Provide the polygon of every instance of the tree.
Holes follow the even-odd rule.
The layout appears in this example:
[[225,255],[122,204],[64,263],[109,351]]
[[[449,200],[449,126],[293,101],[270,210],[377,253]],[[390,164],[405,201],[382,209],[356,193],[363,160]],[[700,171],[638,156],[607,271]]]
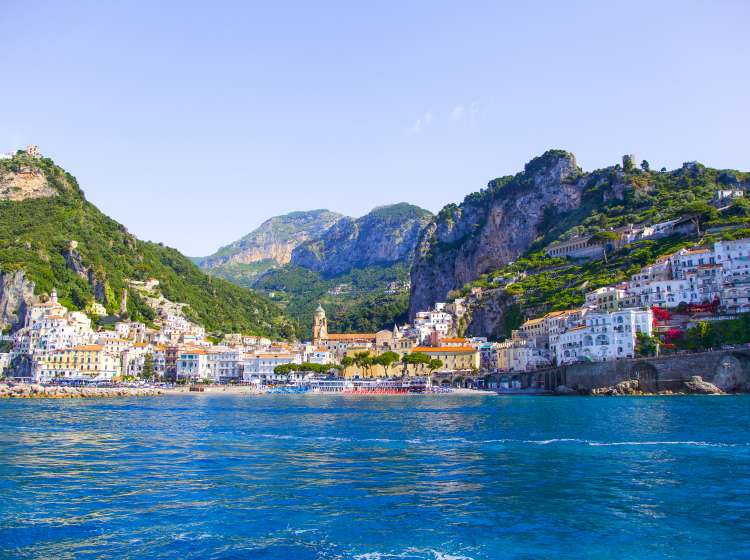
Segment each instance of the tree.
[[354,361],[352,357],[350,356],[344,356],[341,360],[341,365],[343,368],[347,368],[353,365]]
[[416,367],[420,373],[425,366],[429,365],[430,361],[430,358],[427,354],[419,352],[414,352],[409,354],[405,354],[402,360],[404,367],[403,374],[406,375],[406,370],[408,365],[412,365]]
[[717,209],[705,202],[699,201],[695,201],[687,204],[681,207],[678,212],[683,216],[689,216],[694,225],[695,225],[697,234],[701,235],[701,223],[704,221],[716,218],[718,214]]
[[610,231],[600,231],[591,236],[590,240],[591,242],[601,244],[603,249],[603,258],[605,263],[607,263],[607,254],[608,246],[612,245],[619,239],[619,235],[614,232]]
[[644,159],[641,163],[641,169],[644,171],[649,172],[650,170],[650,165],[648,161]]
[[637,337],[636,352],[641,355],[646,356],[652,356],[658,354],[658,341],[654,337],[638,332]]
[[435,358],[431,359],[427,365],[430,375],[435,371],[443,367],[443,363],[440,359]]
[[142,378],[151,380],[155,378],[154,361],[153,354],[149,353],[144,356],[144,360],[142,374]]
[[367,351],[355,353],[354,360],[354,364],[358,367],[362,368],[366,373],[366,377],[370,377],[369,376],[370,369],[373,363],[373,359]]
[[625,172],[629,172],[633,170],[634,166],[634,156],[630,155],[625,155],[622,159],[622,167]]
[[387,377],[389,375],[389,368],[395,363],[399,361],[399,355],[392,351],[388,351],[373,359],[373,363],[379,365],[383,366]]

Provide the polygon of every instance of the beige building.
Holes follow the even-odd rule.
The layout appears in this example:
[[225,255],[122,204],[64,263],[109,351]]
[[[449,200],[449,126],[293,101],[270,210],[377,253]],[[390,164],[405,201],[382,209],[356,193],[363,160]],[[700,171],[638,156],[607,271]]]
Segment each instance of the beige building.
[[120,358],[105,352],[105,346],[98,345],[82,345],[55,351],[39,360],[38,364],[41,369],[40,374],[41,379],[62,378],[80,379],[85,378],[103,380],[107,380],[120,375],[121,365]]
[[480,368],[480,353],[476,348],[469,346],[455,346],[427,347],[422,346],[413,348],[412,353],[422,353],[428,355],[431,359],[438,358],[444,365],[439,369],[442,371],[449,370],[453,371],[462,370],[471,370]]

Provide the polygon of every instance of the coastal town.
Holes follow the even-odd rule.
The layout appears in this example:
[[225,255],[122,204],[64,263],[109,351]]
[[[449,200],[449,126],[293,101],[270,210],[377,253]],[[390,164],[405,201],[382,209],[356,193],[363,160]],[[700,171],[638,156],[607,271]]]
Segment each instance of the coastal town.
[[[506,340],[493,341],[483,337],[461,337],[456,329],[467,307],[464,297],[417,313],[410,323],[371,333],[330,333],[325,310],[319,305],[313,316],[310,341],[284,341],[239,333],[227,334],[220,339],[208,336],[204,328],[188,318],[187,306],[163,297],[157,279],[129,282],[129,290],[137,292],[157,314],[152,325],[126,320],[106,320],[107,311],[95,301],[83,311],[71,311],[61,304],[55,290],[38,298],[26,311],[22,327],[2,339],[7,350],[0,355],[0,365],[7,380],[48,384],[75,384],[144,381],[192,385],[246,385],[260,392],[287,388],[337,391],[355,387],[363,391],[394,391],[463,388],[510,390],[523,388],[515,376],[502,377],[502,373],[532,372],[569,364],[617,361],[653,353],[699,321],[717,321],[750,311],[750,238],[681,249],[640,270],[626,282],[586,292],[583,307],[559,310],[525,320]],[[121,301],[126,302],[128,291],[124,290]],[[388,386],[386,380],[403,380]]]

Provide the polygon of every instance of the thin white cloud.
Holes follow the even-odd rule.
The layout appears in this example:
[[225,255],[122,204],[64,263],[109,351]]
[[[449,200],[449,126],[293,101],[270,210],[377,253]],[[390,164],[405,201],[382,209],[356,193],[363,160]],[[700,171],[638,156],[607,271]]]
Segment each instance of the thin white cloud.
[[464,116],[466,112],[466,108],[461,105],[457,105],[459,106],[454,107],[450,115],[451,120],[456,121],[461,120]]
[[407,130],[408,134],[413,135],[418,134],[423,131],[426,127],[430,125],[434,119],[434,117],[431,111],[426,111],[422,116],[418,118],[412,127]]

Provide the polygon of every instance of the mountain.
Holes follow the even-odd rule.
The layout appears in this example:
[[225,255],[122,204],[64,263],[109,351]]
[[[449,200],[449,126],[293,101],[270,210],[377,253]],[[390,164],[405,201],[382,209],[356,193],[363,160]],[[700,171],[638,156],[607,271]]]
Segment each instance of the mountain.
[[526,164],[524,171],[515,176],[496,179],[490,182],[485,190],[469,195],[460,205],[452,204],[445,206],[424,232],[420,240],[411,276],[412,282],[410,313],[430,308],[433,303],[444,300],[450,291],[476,278],[483,273],[503,265],[516,258],[528,249],[542,231],[551,224],[551,214],[577,208],[580,204],[585,182],[578,179],[581,173],[572,154],[554,149]]
[[[636,168],[633,156],[625,156],[621,164],[589,172],[582,172],[571,153],[561,150],[551,150],[529,162],[522,172],[490,181],[485,189],[467,196],[461,204],[448,204],[422,232],[411,271],[410,315],[435,303],[468,295],[469,309],[460,326],[465,333],[498,337],[507,336],[526,317],[582,304],[584,291],[623,280],[640,267],[682,246],[719,237],[750,236],[750,204],[743,198],[719,210],[708,204],[718,189],[747,189],[750,185],[750,174],[737,171],[712,169],[695,162],[687,163],[677,170],[652,171],[646,161]],[[608,259],[599,258],[584,262],[546,256],[542,250],[551,243],[576,236],[607,235],[619,228],[655,223],[685,217],[694,219],[701,227],[700,233],[680,233],[658,240],[644,240],[613,247]]]
[[254,282],[254,287],[272,297],[296,323],[300,332],[307,332],[314,309],[320,302],[326,307],[330,329],[335,332],[354,330],[369,331],[392,327],[394,322],[405,320],[407,315],[409,270],[420,231],[434,217],[427,210],[405,203],[376,208],[361,218],[342,218],[321,234],[299,245],[292,253],[290,263],[262,274]]
[[[40,295],[56,288],[62,303],[72,309],[83,309],[93,301],[103,304],[111,314],[119,314],[124,290],[128,288],[128,280],[158,279],[163,296],[173,301],[188,303],[185,314],[212,332],[243,332],[276,336],[294,335],[293,326],[274,303],[260,294],[219,279],[209,277],[177,250],[156,243],[140,241],[123,226],[105,215],[86,199],[75,178],[46,158],[38,158],[19,151],[13,158],[0,160],[0,322],[5,330],[17,326],[33,294]],[[125,314],[135,320],[150,322],[155,315],[135,290],[129,290]]]
[[220,249],[212,255],[193,259],[197,265],[213,274],[229,280],[237,284],[250,287],[256,276],[270,269],[290,262],[293,250],[309,239],[320,236],[344,216],[324,209],[310,211],[294,212],[270,218],[250,233],[238,240]]
[[322,234],[302,244],[293,251],[291,258],[292,264],[318,272],[324,277],[331,277],[343,274],[354,269],[408,262],[411,260],[419,233],[432,218],[432,213],[406,202],[376,208],[361,218],[343,218]]

